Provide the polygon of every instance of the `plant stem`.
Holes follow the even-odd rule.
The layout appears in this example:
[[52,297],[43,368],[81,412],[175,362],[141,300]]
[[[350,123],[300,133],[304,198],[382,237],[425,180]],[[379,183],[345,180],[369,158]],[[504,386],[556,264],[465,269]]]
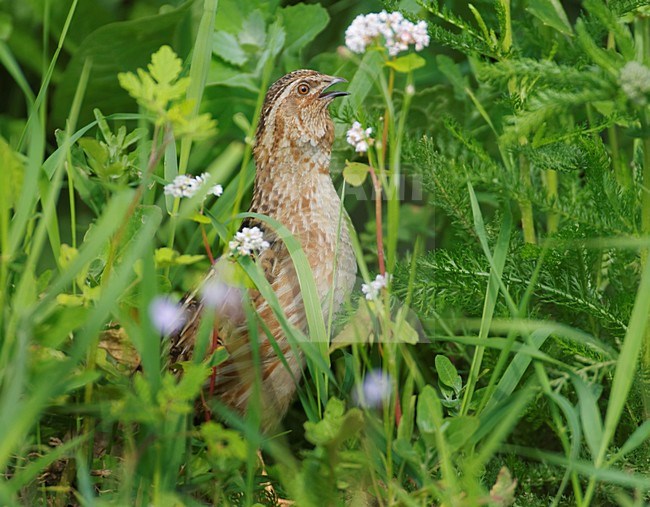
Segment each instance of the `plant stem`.
[[[552,169],[547,169],[545,173],[546,175],[547,198],[551,204],[557,199],[558,193],[558,172]],[[559,219],[559,215],[551,210],[547,217],[547,235],[553,235],[558,231]]]
[[[531,244],[536,244],[536,238],[532,204],[529,198],[525,197],[520,200],[519,205],[521,213],[521,218],[524,241]],[[529,164],[525,157],[522,154],[519,158],[520,180],[526,193],[531,188],[532,184],[529,171]],[[525,139],[520,141],[521,145],[526,143]]]
[[376,231],[377,250],[379,270],[381,275],[385,275],[386,272],[384,256],[383,233],[382,210],[382,187],[380,182],[372,165],[370,165],[370,172],[375,193],[375,209]]

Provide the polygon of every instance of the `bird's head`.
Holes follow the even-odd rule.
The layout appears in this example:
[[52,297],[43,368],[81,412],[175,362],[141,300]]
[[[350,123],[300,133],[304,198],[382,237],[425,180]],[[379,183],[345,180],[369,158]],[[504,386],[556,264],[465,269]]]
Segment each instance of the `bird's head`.
[[329,91],[330,87],[345,80],[341,78],[323,74],[310,70],[297,70],[282,77],[270,87],[266,95],[256,135],[256,153],[267,150],[272,151],[280,149],[284,146],[297,148],[303,147],[325,148],[329,153],[333,142],[334,130],[328,107],[335,97],[349,95],[345,91]]

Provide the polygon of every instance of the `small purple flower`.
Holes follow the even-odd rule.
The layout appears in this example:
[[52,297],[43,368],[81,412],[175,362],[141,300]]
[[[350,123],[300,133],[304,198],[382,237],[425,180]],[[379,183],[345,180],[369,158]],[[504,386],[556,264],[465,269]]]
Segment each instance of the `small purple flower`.
[[361,384],[357,385],[353,393],[353,399],[356,404],[365,408],[379,408],[390,399],[393,388],[393,381],[391,376],[381,370],[372,370],[366,374]]
[[202,296],[202,301],[205,306],[214,310],[218,318],[225,318],[232,321],[236,321],[240,320],[244,317],[243,306],[243,292],[241,288],[233,286],[216,279],[213,279],[206,282],[201,290]]
[[169,335],[181,329],[187,319],[181,306],[174,302],[169,298],[165,296],[157,296],[151,302],[149,306],[149,317],[154,328],[162,335]]

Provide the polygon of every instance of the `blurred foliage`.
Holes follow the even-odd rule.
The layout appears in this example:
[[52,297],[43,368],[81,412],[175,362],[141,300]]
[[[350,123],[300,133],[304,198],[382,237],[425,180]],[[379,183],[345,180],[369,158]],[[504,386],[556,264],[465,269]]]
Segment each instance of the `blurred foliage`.
[[[648,500],[650,334],[633,323],[634,309],[643,308],[650,216],[650,86],[650,10],[643,0],[587,0],[583,2],[480,0],[472,4],[437,0],[305,2],[219,0],[214,21],[208,14],[215,1],[3,0],[0,9],[0,160],[6,182],[0,186],[0,265],[2,328],[0,355],[0,446],[0,504],[30,504],[275,505],[287,497],[302,505],[541,505],[638,504]],[[368,337],[351,347],[336,344],[320,374],[335,381],[325,388],[308,379],[288,418],[289,438],[260,436],[254,414],[242,419],[215,408],[224,421],[202,420],[202,388],[226,353],[218,348],[206,361],[183,364],[180,378],[166,370],[166,352],[146,310],[155,295],[194,289],[210,263],[204,245],[223,246],[226,225],[250,194],[253,172],[251,146],[264,94],[275,78],[302,66],[347,78],[350,95],[331,108],[337,130],[331,169],[338,187],[344,166],[357,168],[355,187],[346,187],[345,204],[359,236],[359,262],[371,273],[378,269],[376,205],[366,159],[345,142],[345,132],[356,119],[385,137],[401,163],[399,209],[388,207],[382,231],[396,260],[383,321],[381,300],[357,305],[358,293],[340,321],[360,324]],[[401,10],[409,20],[426,19],[433,44],[416,57],[385,61],[377,50],[356,56],[344,47],[344,30],[357,15],[382,10]],[[224,195],[208,203],[201,195],[180,204],[161,188],[179,174],[204,174],[224,186]],[[353,388],[379,363],[393,377],[385,403],[368,410],[353,406]],[[401,132],[385,126],[398,123],[409,112]],[[632,342],[644,345],[630,354],[623,348]],[[256,450],[263,449],[267,465],[260,465]]]

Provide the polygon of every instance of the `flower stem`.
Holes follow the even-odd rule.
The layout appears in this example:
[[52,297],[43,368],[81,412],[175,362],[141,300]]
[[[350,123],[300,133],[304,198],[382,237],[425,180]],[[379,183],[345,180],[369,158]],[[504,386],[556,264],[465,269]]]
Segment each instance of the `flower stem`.
[[382,186],[372,165],[370,165],[370,173],[373,183],[375,194],[375,208],[376,230],[377,249],[379,270],[381,275],[385,275],[386,272],[384,255],[383,234],[382,207]]

